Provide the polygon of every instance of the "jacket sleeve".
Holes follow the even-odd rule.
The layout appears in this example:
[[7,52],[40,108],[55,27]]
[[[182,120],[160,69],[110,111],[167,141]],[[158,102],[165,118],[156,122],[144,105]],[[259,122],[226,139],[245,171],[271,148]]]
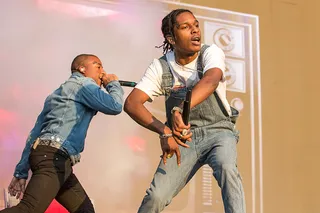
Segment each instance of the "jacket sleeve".
[[20,160],[15,169],[14,174],[15,177],[21,179],[27,179],[28,177],[28,173],[30,168],[29,161],[29,157],[33,143],[40,134],[43,121],[44,117],[43,112],[43,110],[38,117],[36,122],[27,139],[25,148],[24,149]]
[[83,104],[93,109],[94,110],[99,111],[105,114],[116,115],[122,112],[123,102],[124,102],[123,98],[124,92],[118,81],[113,81],[109,83],[106,87],[106,91],[103,91],[95,82],[91,81],[87,80],[89,81],[84,82],[83,86],[81,89],[81,95]]

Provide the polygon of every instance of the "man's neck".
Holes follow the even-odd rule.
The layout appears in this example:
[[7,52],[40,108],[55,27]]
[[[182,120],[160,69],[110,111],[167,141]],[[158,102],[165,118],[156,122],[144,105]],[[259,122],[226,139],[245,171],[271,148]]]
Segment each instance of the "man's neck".
[[176,62],[181,65],[185,65],[188,64],[194,60],[198,55],[197,51],[196,53],[184,54],[180,53],[175,51],[174,53],[175,59]]

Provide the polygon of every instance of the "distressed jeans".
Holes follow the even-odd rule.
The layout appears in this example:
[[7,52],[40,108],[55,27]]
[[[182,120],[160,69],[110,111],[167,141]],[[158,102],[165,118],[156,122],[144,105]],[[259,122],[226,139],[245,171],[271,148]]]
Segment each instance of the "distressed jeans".
[[192,142],[187,142],[190,148],[185,148],[180,146],[181,156],[181,165],[178,167],[175,154],[172,158],[168,159],[165,166],[161,160],[155,174],[149,189],[147,189],[146,194],[138,211],[138,213],[160,213],[165,207],[169,205],[172,199],[180,192],[193,176],[199,168],[205,164],[208,164],[213,170],[213,175],[217,181],[221,190],[224,207],[226,213],[246,213],[245,206],[244,194],[240,175],[237,168],[237,153],[236,149],[237,139],[237,135],[232,131],[228,129],[222,129],[206,127],[200,127],[192,130],[193,133]]

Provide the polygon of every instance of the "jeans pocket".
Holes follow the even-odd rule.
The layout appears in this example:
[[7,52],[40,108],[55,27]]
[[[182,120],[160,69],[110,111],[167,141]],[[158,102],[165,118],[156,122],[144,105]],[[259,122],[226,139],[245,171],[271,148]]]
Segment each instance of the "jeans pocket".
[[231,111],[231,115],[230,118],[232,123],[235,124],[236,124],[236,122],[239,116],[239,111],[236,109],[232,107],[230,107]]
[[37,170],[42,167],[45,163],[47,155],[43,152],[39,152],[39,150],[35,149],[32,148],[31,152],[29,156],[29,163],[31,171],[33,172]]
[[240,131],[236,129],[234,129],[233,132],[233,134],[235,138],[237,143],[239,142],[240,136]]

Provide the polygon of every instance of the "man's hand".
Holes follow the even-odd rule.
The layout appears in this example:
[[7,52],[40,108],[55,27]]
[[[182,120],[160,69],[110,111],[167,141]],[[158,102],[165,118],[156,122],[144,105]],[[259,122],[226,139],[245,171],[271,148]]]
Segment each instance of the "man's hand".
[[172,115],[172,131],[178,144],[180,145],[185,144],[181,141],[189,141],[193,140],[191,138],[192,134],[190,130],[190,123],[187,125],[184,124],[181,113],[177,111],[174,111]]
[[179,145],[180,145],[186,148],[188,148],[190,147],[186,144],[181,142],[181,140],[179,144],[178,143],[174,137],[168,137],[164,138],[160,138],[161,148],[163,152],[162,159],[163,159],[163,163],[166,164],[167,160],[167,158],[171,158],[172,156],[172,155],[176,154],[177,158],[177,163],[180,167],[181,163],[181,154],[179,149]]
[[8,191],[11,196],[15,196],[18,199],[20,199],[25,190],[26,180],[27,179],[19,179],[15,177],[14,176],[11,182],[8,187]]
[[104,71],[103,71],[100,76],[100,78],[102,82],[103,86],[105,86],[112,81],[119,80],[117,76],[114,74],[108,74]]

